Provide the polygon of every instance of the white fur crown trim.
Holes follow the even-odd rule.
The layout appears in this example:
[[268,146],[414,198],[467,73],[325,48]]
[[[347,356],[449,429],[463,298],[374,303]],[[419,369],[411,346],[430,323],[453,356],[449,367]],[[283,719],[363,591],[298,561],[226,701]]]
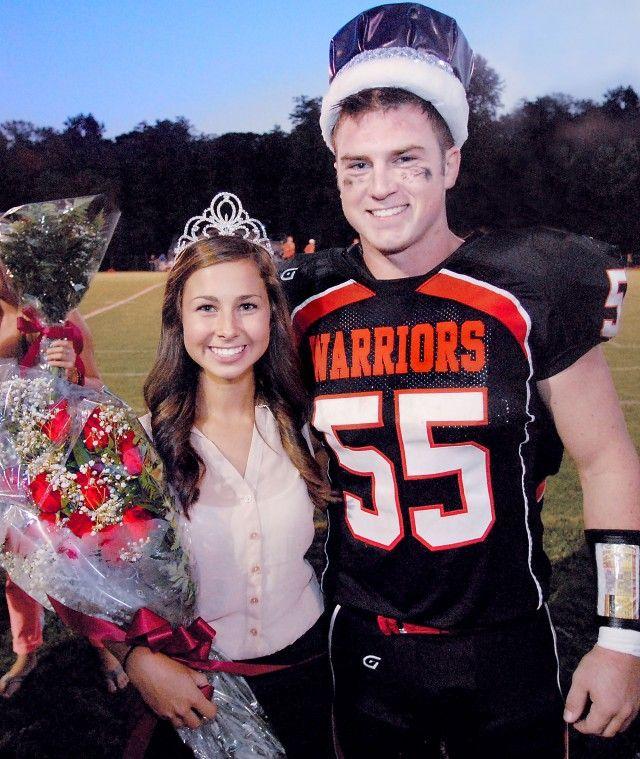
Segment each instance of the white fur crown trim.
[[432,103],[449,127],[455,144],[459,147],[466,141],[469,110],[465,89],[459,79],[444,67],[433,63],[426,58],[421,59],[393,54],[376,59],[366,58],[359,63],[357,58],[366,56],[366,50],[337,73],[322,102],[320,122],[323,137],[330,150],[334,153],[332,133],[339,116],[339,104],[344,98],[366,89],[392,87],[404,89]]

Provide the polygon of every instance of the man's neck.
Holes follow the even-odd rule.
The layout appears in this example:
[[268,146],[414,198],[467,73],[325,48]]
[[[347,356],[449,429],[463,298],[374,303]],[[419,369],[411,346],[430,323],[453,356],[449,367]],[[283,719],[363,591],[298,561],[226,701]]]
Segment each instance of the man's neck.
[[422,275],[431,271],[449,257],[464,241],[447,227],[443,230],[433,235],[428,241],[391,254],[384,254],[368,245],[366,240],[362,241],[363,256],[365,264],[374,278],[383,280],[388,279],[397,279]]

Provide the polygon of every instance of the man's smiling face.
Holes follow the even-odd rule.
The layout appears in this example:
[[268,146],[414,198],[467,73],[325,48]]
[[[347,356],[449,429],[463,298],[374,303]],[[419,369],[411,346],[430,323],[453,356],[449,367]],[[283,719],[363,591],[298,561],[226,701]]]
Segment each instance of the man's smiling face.
[[339,120],[334,135],[338,184],[345,216],[359,234],[366,254],[370,256],[388,256],[404,252],[412,257],[426,251],[430,238],[447,230],[445,199],[446,191],[455,184],[459,167],[460,150],[454,147],[443,153],[428,116],[416,105],[405,104],[386,110],[372,110],[356,117],[347,116]]

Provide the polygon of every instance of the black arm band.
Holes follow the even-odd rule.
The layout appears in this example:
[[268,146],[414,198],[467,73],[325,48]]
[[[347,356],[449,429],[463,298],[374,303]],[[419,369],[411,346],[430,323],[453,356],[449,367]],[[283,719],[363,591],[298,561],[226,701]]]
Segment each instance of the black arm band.
[[129,658],[133,652],[136,648],[141,647],[141,644],[134,644],[128,650],[123,658],[121,665],[123,670],[126,675],[126,666]]

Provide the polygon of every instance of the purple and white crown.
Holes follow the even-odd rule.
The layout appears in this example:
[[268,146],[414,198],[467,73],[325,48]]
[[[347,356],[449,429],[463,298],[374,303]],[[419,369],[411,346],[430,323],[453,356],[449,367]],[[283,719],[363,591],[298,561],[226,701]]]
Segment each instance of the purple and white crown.
[[456,145],[460,146],[466,141],[469,109],[466,94],[473,68],[473,54],[464,35],[453,18],[421,5],[413,3],[397,3],[375,7],[360,14],[338,31],[330,43],[330,85],[322,103],[320,125],[325,142],[333,152],[332,133],[339,116],[342,99],[366,89],[394,87],[404,89],[432,103],[448,125]]

